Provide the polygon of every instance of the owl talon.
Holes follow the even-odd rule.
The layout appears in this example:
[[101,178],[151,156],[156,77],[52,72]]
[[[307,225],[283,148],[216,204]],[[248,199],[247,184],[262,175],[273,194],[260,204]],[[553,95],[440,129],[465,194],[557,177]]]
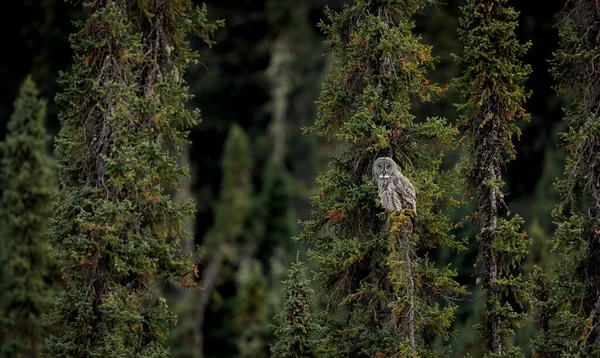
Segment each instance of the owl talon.
[[411,218],[415,218],[416,216],[415,210],[411,209],[402,209],[402,211],[401,211],[403,215],[410,216]]

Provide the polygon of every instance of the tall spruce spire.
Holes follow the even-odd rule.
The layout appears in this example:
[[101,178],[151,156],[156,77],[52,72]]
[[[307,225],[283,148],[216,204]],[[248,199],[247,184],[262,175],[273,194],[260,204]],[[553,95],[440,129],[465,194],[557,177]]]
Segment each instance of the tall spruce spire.
[[0,357],[38,357],[42,351],[43,338],[44,334],[42,316],[51,305],[49,261],[46,248],[45,234],[50,199],[55,189],[56,182],[47,153],[48,141],[45,125],[46,102],[39,98],[39,92],[31,78],[27,77],[23,83],[15,102],[13,115],[8,123],[6,140],[0,147],[2,158],[0,162],[0,229],[0,264],[2,268],[0,281]]
[[62,332],[47,341],[52,357],[131,356],[166,357],[169,349],[165,346],[168,327],[176,321],[164,298],[155,296],[154,283],[159,278],[184,279],[192,270],[190,260],[177,254],[179,241],[187,236],[181,226],[184,219],[193,213],[193,203],[180,205],[173,202],[169,193],[178,187],[178,176],[188,171],[178,166],[178,160],[189,129],[198,122],[198,111],[189,111],[184,107],[189,95],[183,77],[186,67],[196,61],[196,54],[190,50],[186,37],[191,34],[200,36],[210,44],[209,36],[221,23],[207,23],[205,9],[193,6],[190,0],[125,1],[124,0],[83,1],[86,18],[71,37],[75,63],[69,72],[61,75],[60,82],[64,89],[56,98],[62,109],[60,116],[61,128],[56,147],[58,155],[61,192],[54,205],[49,237],[53,256],[63,272],[66,288],[56,301],[56,307],[49,317],[49,323],[62,328]]
[[562,145],[567,155],[564,177],[556,183],[562,199],[552,214],[556,228],[552,244],[560,259],[550,280],[538,274],[541,284],[536,292],[538,321],[541,329],[534,346],[534,351],[540,356],[571,356],[600,357],[600,158],[600,117],[598,113],[600,106],[600,8],[596,1],[584,0],[569,0],[558,17],[560,43],[551,60],[551,71],[558,85],[557,90],[561,93],[573,93],[573,105],[566,110],[567,132],[561,133]]
[[[345,357],[372,356],[435,356],[445,354],[433,350],[430,344],[435,337],[449,338],[455,310],[453,299],[465,293],[454,280],[455,272],[449,268],[437,268],[426,253],[439,247],[462,248],[462,244],[448,234],[451,226],[441,209],[456,204],[452,197],[453,174],[440,169],[443,151],[455,145],[455,130],[442,118],[417,118],[410,112],[413,104],[432,101],[443,93],[444,88],[429,81],[428,74],[435,61],[431,54],[431,47],[420,42],[420,38],[413,33],[412,17],[427,4],[423,0],[402,2],[358,0],[338,12],[327,10],[328,22],[320,24],[327,37],[326,42],[332,64],[332,72],[324,82],[319,104],[318,118],[311,130],[322,136],[330,136],[343,143],[344,149],[341,154],[333,157],[332,168],[318,178],[320,189],[312,200],[312,219],[304,223],[305,232],[300,237],[315,246],[309,255],[319,268],[315,278],[320,286],[320,297],[325,300],[331,319],[327,330],[334,356]],[[378,202],[377,184],[370,174],[373,163],[378,156],[391,156],[417,189],[418,213],[415,227],[405,231],[411,220],[403,213],[387,216]]]
[[310,306],[313,293],[314,293],[310,286],[310,281],[305,278],[305,264],[297,259],[292,265],[288,273],[287,279],[283,282],[284,298],[284,306],[282,312],[275,317],[281,321],[279,326],[275,329],[275,334],[277,341],[271,348],[271,353],[273,358],[316,358],[322,356],[323,352],[322,341],[317,335],[320,330],[314,319]]
[[457,60],[464,70],[463,76],[454,81],[466,102],[457,106],[462,124],[466,129],[468,140],[468,155],[465,172],[469,191],[475,198],[477,210],[472,216],[478,227],[479,250],[477,260],[478,281],[485,299],[485,307],[480,322],[476,327],[483,342],[486,356],[521,356],[519,348],[512,345],[510,339],[514,329],[519,326],[525,315],[514,309],[512,305],[521,303],[525,296],[525,284],[520,274],[520,263],[527,254],[529,241],[525,233],[521,231],[523,220],[517,215],[510,217],[504,199],[502,173],[505,161],[514,159],[516,155],[512,141],[514,134],[520,135],[520,131],[515,122],[517,118],[530,119],[522,106],[529,95],[522,87],[531,69],[520,60],[530,45],[518,43],[514,31],[517,24],[518,13],[506,5],[506,0],[492,0],[486,1],[470,0],[462,9],[463,15],[460,21],[459,36],[464,48],[462,56]]

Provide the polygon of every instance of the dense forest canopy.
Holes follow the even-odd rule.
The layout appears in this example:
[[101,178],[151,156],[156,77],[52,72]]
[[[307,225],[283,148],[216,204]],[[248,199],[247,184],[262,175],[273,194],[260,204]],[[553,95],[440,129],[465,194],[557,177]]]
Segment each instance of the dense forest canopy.
[[[2,15],[1,32],[11,43],[0,60],[0,357],[30,356],[265,357],[527,357],[598,356],[600,352],[600,243],[600,143],[598,119],[600,7],[593,0],[567,0],[544,3],[503,0],[280,0],[246,1],[146,0],[16,1]],[[380,157],[389,157],[416,192],[416,208],[388,209],[381,192],[386,184],[373,177],[373,162]]]

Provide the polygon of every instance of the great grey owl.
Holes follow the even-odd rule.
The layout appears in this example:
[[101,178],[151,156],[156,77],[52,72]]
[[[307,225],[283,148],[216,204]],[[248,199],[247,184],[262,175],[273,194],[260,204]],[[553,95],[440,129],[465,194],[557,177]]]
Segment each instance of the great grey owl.
[[378,157],[373,164],[373,175],[377,180],[381,202],[384,209],[389,211],[414,210],[414,216],[417,211],[416,204],[416,192],[410,181],[404,176],[400,172],[397,168],[396,164],[390,157]]

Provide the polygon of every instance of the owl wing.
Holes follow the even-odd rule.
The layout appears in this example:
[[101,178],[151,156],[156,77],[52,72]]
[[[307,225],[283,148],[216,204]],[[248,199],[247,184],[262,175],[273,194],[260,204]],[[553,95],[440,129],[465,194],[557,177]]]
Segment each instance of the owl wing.
[[416,192],[414,187],[410,181],[406,177],[399,173],[395,180],[395,188],[402,200],[402,206],[406,209],[410,209],[414,210],[416,215],[417,210],[416,205]]

